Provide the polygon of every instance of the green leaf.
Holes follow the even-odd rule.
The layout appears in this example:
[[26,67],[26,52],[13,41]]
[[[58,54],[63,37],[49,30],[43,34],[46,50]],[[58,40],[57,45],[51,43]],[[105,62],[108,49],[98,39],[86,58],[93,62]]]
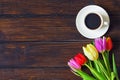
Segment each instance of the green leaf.
[[92,63],[89,59],[88,65],[91,67],[93,67],[92,64]]
[[76,76],[80,76],[78,73],[72,70],[70,71],[76,75]]
[[96,70],[99,72],[100,72],[100,69],[98,63],[97,65],[95,61],[94,60],[94,65]]
[[114,74],[115,72],[116,80],[119,80],[117,69],[115,62],[114,54],[112,54],[112,57],[113,69]]
[[114,80],[115,76],[115,73],[113,72],[111,72],[111,80]]
[[94,76],[98,79],[101,80],[106,80],[104,76],[99,73],[98,71],[91,67],[86,64],[85,63],[86,67],[88,67],[91,72],[93,75]]
[[78,74],[85,80],[97,80],[95,78],[82,71],[81,70],[77,70],[77,74]]
[[107,79],[108,80],[110,80],[110,77],[109,77],[107,72],[103,65],[102,65],[100,61],[96,61],[100,68],[101,74],[102,72]]
[[[96,66],[96,70],[104,77],[104,79],[106,79],[106,76],[104,75],[104,72],[101,70],[101,66],[98,64],[98,61],[102,62],[100,61],[100,59],[98,58],[98,61],[95,60],[95,61],[93,61],[95,66]],[[102,63],[101,64],[102,64]]]

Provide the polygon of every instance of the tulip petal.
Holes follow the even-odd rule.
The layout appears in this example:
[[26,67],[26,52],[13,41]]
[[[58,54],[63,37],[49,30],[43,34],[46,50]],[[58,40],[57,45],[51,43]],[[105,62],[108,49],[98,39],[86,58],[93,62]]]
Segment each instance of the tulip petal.
[[109,36],[106,40],[106,48],[109,52],[111,50],[113,46],[112,40]]
[[68,65],[73,67],[77,69],[80,69],[82,67],[77,63],[76,62],[74,59],[71,59],[69,63],[68,61]]
[[106,38],[104,36],[103,38],[99,38],[95,39],[95,47],[97,48],[98,52],[103,53],[106,49]]
[[91,44],[90,44],[88,45],[87,46],[87,47],[96,61],[97,57],[98,59],[98,52],[96,48]]
[[100,53],[102,50],[102,39],[101,38],[97,38],[96,40],[95,38],[95,46]]
[[87,49],[88,48],[83,47],[83,50],[86,57],[91,60],[94,60],[94,58],[91,54]]
[[68,65],[71,69],[71,70],[76,72],[77,71],[68,61]]
[[87,61],[84,55],[80,53],[78,53],[74,58],[76,62],[80,65],[84,65],[86,62]]
[[107,50],[106,49],[106,39],[107,38],[103,37],[103,51]]

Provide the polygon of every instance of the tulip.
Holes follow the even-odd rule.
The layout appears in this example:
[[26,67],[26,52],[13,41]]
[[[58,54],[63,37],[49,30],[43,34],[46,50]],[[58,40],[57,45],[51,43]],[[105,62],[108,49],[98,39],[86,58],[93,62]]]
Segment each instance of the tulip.
[[98,52],[103,53],[106,49],[106,38],[104,36],[103,38],[99,38],[95,39],[95,46],[98,51]]
[[93,60],[91,61],[97,60],[99,55],[98,56],[98,52],[94,45],[90,44],[86,44],[88,45],[85,47],[83,47],[83,50],[86,57],[88,57],[88,59]]
[[[70,60],[68,63],[68,65],[71,69],[71,70],[75,75],[80,76],[84,79],[87,80],[96,80],[96,79],[88,74],[81,70],[81,65],[77,63],[77,61],[75,60],[76,59],[78,59],[78,61],[80,61],[80,64],[82,61],[82,64],[86,62],[86,59],[84,55],[79,53],[80,54],[78,54],[74,57],[75,59],[70,59],[72,60]],[[78,58],[81,58],[79,59]],[[76,57],[77,57],[77,58],[76,58]]]
[[85,56],[83,54],[79,53],[74,57],[74,58],[79,65],[84,65],[85,64],[87,60]]
[[72,70],[77,69],[81,69],[81,65],[80,65],[73,59],[71,59],[68,63],[68,65]]
[[106,42],[106,50],[109,51],[111,50],[113,46],[112,39],[109,37],[107,37]]

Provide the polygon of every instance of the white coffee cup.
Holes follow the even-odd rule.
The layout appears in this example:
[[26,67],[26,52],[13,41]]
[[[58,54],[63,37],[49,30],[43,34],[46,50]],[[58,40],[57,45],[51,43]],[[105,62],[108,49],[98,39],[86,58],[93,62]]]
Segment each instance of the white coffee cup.
[[[92,39],[97,38],[102,36],[108,31],[110,23],[110,19],[108,14],[106,10],[101,7],[97,5],[90,5],[83,7],[78,13],[76,17],[76,27],[78,31],[79,33],[80,31],[80,34],[87,38]],[[97,28],[93,29],[87,27],[89,26],[86,26],[85,20],[88,14],[92,14],[90,13],[94,13],[98,15],[100,19],[100,24]]]
[[[90,12],[86,14],[84,19],[84,24],[88,30],[98,30],[101,29],[101,28],[106,26],[109,25],[107,21],[105,21],[105,19],[103,15],[97,12]],[[99,22],[96,21],[95,20],[94,17],[90,19],[88,19],[89,22],[87,22],[86,18],[88,18],[88,15],[90,17],[91,14],[97,17],[96,18],[99,18]],[[90,27],[90,25],[95,25],[95,23],[99,23],[99,25],[96,26],[92,26],[93,28]],[[90,25],[87,25],[87,23],[89,23]],[[95,21],[95,23],[93,21]],[[91,17],[92,17],[92,16]],[[97,19],[96,19],[97,20]],[[86,22],[87,22],[87,23]],[[90,22],[91,22],[91,23]]]

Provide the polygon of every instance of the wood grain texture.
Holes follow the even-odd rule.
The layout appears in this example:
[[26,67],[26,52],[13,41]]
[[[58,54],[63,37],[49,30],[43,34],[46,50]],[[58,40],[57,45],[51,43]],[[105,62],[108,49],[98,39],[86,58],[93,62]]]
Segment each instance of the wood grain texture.
[[[83,45],[84,47],[87,43],[91,43],[89,42],[58,42],[48,43],[44,42],[46,43],[34,42],[27,42],[25,43],[18,43],[10,44],[12,43],[5,44],[1,44],[0,47],[0,68],[22,68],[26,67],[30,68],[49,67],[66,67],[67,65],[68,60],[75,56],[78,52],[83,53],[82,48]],[[120,51],[120,45],[119,47],[120,43],[115,41],[114,46],[113,52],[115,53],[116,61],[117,65],[120,66],[120,61],[118,56],[120,56],[119,49]]]
[[109,32],[105,35],[109,36],[108,35],[114,36],[114,40],[118,41],[120,40],[118,33],[119,35],[119,31],[118,31],[120,23],[120,8],[119,10],[120,5],[120,1],[118,0],[103,0],[105,1],[95,0],[92,1],[88,0],[75,0],[77,1],[71,0],[63,0],[59,1],[55,0],[43,0],[45,1],[39,0],[31,0],[27,1],[23,0],[22,1],[10,0],[1,0],[0,3],[1,7],[0,5],[0,40],[7,41],[71,41],[86,40],[85,38],[80,35],[76,28],[75,21],[76,16],[79,10],[83,7],[89,4],[97,4],[105,8],[108,12],[110,16],[111,21],[110,28]]
[[1,50],[0,51],[1,55],[0,53],[0,67],[2,68],[17,67],[15,68],[24,67],[63,67],[67,66],[67,61],[77,53],[80,52],[81,48],[84,43],[76,42],[61,42],[59,43],[55,42],[51,43],[47,43],[31,42],[33,43],[29,42],[25,42],[27,43],[18,43],[10,44],[12,43],[6,44],[4,44],[0,45]]
[[[0,45],[0,79],[3,80],[75,80],[82,79],[76,76],[70,72],[70,70],[67,65],[67,61],[71,58],[77,53],[82,51],[81,47],[90,42],[73,42],[55,43],[57,42],[49,43],[31,42],[27,42],[25,43],[14,43],[14,44],[9,43]],[[120,51],[120,43],[116,42],[118,43],[115,42],[113,51],[115,54],[116,63],[118,68],[118,72],[120,69],[120,61],[118,56],[120,56],[119,49]],[[84,68],[81,69],[85,70]]]
[[106,9],[109,14],[111,22],[109,31],[104,35],[107,36],[111,36],[114,42],[114,47],[113,51],[115,54],[116,62],[118,69],[119,75],[120,73],[120,59],[119,61],[120,51],[120,30],[120,0],[0,0],[0,80],[83,80],[71,73],[67,65],[67,61],[71,58],[77,53],[82,51],[81,46],[85,45],[91,41],[91,40],[85,38],[81,35],[79,33],[76,28],[75,23],[75,19],[77,14],[79,10],[85,6],[93,4],[99,5],[105,9]]
[[72,74],[68,68],[55,68],[57,69],[53,68],[40,68],[38,69],[4,69],[0,70],[0,80],[79,80],[82,78],[77,77],[73,74]]
[[0,3],[1,7],[0,8],[1,13],[4,14],[42,14],[46,15],[55,14],[71,14],[73,15],[77,13],[82,7],[92,4],[96,4],[101,6],[108,10],[111,14],[118,14],[120,13],[116,13],[120,11],[120,1],[118,0],[101,0],[103,1],[99,0],[63,0],[57,1],[59,0],[26,0],[28,1],[24,0],[19,1],[17,0],[18,1],[14,0],[1,0]]
[[[5,41],[72,41],[89,40],[85,38],[77,31],[75,23],[75,16],[42,16],[38,18],[4,18],[0,19],[0,40]],[[112,40],[120,41],[120,35],[116,35],[119,34],[119,30],[117,29],[120,29],[119,24],[120,26],[120,21],[119,16],[113,16],[115,17],[111,17],[111,21],[110,28],[106,35],[107,36],[112,36],[115,38]]]

